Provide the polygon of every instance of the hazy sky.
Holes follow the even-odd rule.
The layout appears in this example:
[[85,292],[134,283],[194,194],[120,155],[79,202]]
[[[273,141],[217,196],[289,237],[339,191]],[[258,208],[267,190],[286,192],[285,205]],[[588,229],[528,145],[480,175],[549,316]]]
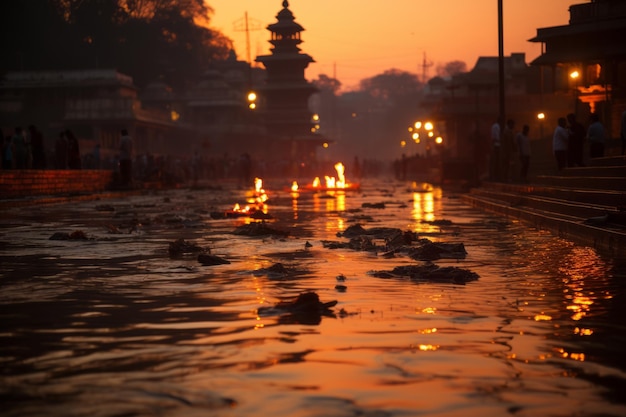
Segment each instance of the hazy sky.
[[[341,80],[344,90],[354,88],[361,79],[370,77],[392,68],[423,74],[424,53],[427,61],[432,63],[425,74],[430,77],[435,75],[437,66],[453,60],[462,60],[471,70],[479,56],[498,56],[497,0],[289,0],[289,7],[299,24],[306,28],[302,35],[302,51],[312,56],[316,62],[308,67],[305,74],[310,81],[322,73]],[[250,54],[253,60],[258,55],[268,54],[270,32],[266,30],[267,25],[275,22],[277,13],[282,9],[282,0],[208,0],[214,11],[211,26],[221,31],[233,40],[238,57],[243,60],[247,59],[246,37],[244,29],[244,16],[247,11],[250,31]],[[524,52],[528,63],[541,53],[541,44],[528,42],[536,33],[537,28],[566,25],[569,19],[569,5],[590,2],[585,0],[504,0],[504,55],[514,52]]]

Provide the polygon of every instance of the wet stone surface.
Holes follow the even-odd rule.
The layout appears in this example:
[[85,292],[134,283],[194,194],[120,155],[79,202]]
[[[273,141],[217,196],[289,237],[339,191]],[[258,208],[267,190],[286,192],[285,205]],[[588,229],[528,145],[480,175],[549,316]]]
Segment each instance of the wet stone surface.
[[626,360],[622,350],[626,342],[626,260],[604,258],[593,250],[464,205],[456,194],[436,188],[417,193],[401,182],[363,181],[360,191],[290,193],[285,183],[266,181],[267,207],[250,217],[231,210],[251,197],[251,191],[226,185],[203,190],[166,190],[120,199],[7,209],[0,220],[0,399],[3,416],[253,416],[281,414],[291,416],[382,416],[537,415],[626,416]]

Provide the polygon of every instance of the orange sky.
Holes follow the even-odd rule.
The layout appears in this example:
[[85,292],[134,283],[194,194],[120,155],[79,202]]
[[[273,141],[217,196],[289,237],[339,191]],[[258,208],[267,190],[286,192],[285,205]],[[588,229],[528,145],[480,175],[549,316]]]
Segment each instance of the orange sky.
[[[305,74],[308,80],[316,79],[321,72],[341,80],[343,91],[355,88],[361,79],[371,77],[392,68],[423,74],[422,67],[424,53],[428,61],[433,63],[426,74],[429,78],[436,75],[436,66],[455,60],[462,60],[471,69],[479,56],[498,56],[497,0],[289,0],[289,6],[299,24],[306,28],[302,35],[301,49],[317,61],[308,67]],[[585,0],[504,0],[504,51],[507,56],[513,52],[525,52],[528,63],[540,54],[540,44],[526,41],[536,35],[537,28],[568,24],[570,5],[590,2]],[[238,25],[243,28],[244,14],[248,15],[250,31],[250,53],[252,58],[269,53],[269,32],[265,27],[276,21],[276,15],[282,8],[282,0],[206,0],[214,10],[210,27],[217,28],[233,40],[238,57],[243,60],[247,59],[245,31],[236,30]]]

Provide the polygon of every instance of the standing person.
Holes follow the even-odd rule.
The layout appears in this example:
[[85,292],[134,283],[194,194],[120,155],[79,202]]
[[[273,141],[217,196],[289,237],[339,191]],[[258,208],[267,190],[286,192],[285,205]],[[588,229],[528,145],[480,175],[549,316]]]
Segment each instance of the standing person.
[[584,144],[586,133],[584,126],[576,120],[575,114],[571,113],[567,115],[567,119],[569,126],[568,131],[569,131],[568,154],[568,166],[575,166],[584,167],[585,165],[583,161],[584,148]]
[[121,133],[120,142],[120,149],[119,161],[121,180],[124,185],[130,185],[132,182],[132,169],[133,147],[133,143],[132,139],[128,133],[127,129],[122,129],[120,133]]
[[522,131],[516,135],[516,143],[519,154],[521,167],[520,168],[520,180],[523,182],[527,182],[527,177],[528,171],[531,152],[530,149],[530,141],[528,136],[529,130],[529,125],[523,125]]
[[500,180],[500,162],[501,132],[501,118],[499,117],[496,121],[491,127],[491,135],[490,133],[492,148],[490,165],[491,169],[491,176],[490,174],[492,180]]
[[78,140],[71,130],[67,129],[65,132],[66,136],[68,145],[67,149],[68,157],[67,163],[69,169],[81,169],[81,160],[79,144]]
[[555,157],[557,163],[557,167],[559,171],[560,171],[567,167],[568,147],[569,134],[567,130],[567,123],[566,118],[560,117],[558,120],[558,124],[554,131],[553,138],[553,153]]
[[12,144],[12,150],[13,164],[15,169],[26,169],[28,160],[28,150],[26,140],[25,140],[22,127],[19,126],[15,128],[15,133],[12,138],[11,142]]
[[68,166],[68,142],[66,136],[65,131],[61,131],[55,143],[55,152],[56,168],[60,170],[65,170]]
[[512,168],[515,162],[514,158],[515,150],[515,136],[514,129],[515,123],[512,119],[508,119],[504,130],[502,133],[500,142],[501,162],[501,172],[503,181],[508,182],[512,179]]
[[2,169],[13,169],[13,158],[12,143],[12,139],[10,135],[7,135],[4,139],[2,150]]
[[43,134],[39,131],[35,125],[30,125],[29,128],[31,141],[32,157],[32,169],[46,169],[46,162],[44,142]]
[[590,121],[591,123],[587,131],[587,137],[589,141],[590,145],[590,158],[604,157],[605,136],[605,131],[604,127],[601,123],[599,117],[597,113],[592,113],[590,117]]
[[626,111],[625,109],[622,113],[622,127],[620,130],[620,135],[622,138],[622,155],[626,155]]

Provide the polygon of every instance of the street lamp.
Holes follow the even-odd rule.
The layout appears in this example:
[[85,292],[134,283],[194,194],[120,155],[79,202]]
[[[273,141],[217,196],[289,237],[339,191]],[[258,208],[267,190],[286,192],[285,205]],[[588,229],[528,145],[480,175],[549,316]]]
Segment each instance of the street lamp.
[[573,69],[569,74],[570,79],[573,81],[574,87],[573,85],[574,107],[574,113],[577,114],[578,112],[578,81],[580,77],[580,73],[577,69]]
[[425,142],[426,148],[426,152],[427,156],[430,155],[431,147],[430,141],[434,141],[438,145],[443,143],[443,138],[439,135],[435,137],[435,127],[433,122],[429,121],[424,122],[420,121],[416,121],[413,126],[409,127],[408,130],[411,134],[413,141],[417,144],[421,144],[423,137],[428,141]]
[[543,126],[546,115],[542,112],[540,112],[537,114],[537,118],[539,122],[540,132],[540,138],[543,138]]
[[256,102],[257,98],[257,94],[254,91],[250,91],[247,96],[248,105],[249,109],[254,110],[255,110],[257,106]]

